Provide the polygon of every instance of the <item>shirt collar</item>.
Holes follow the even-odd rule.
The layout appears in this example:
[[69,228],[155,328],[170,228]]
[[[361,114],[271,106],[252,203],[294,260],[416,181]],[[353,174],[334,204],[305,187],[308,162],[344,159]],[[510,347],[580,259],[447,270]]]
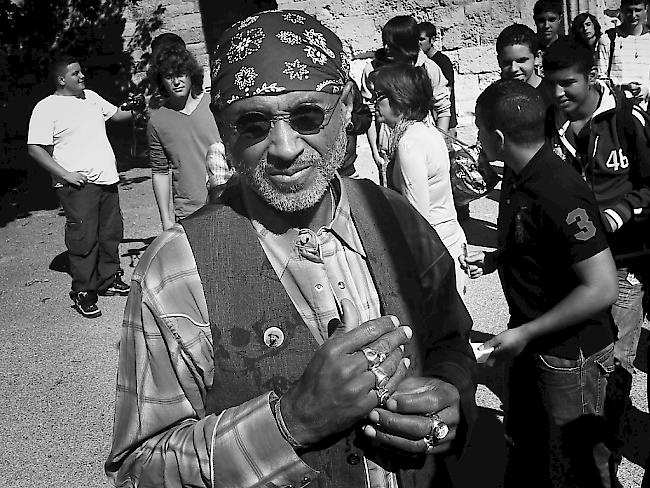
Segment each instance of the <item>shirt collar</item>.
[[196,98],[190,93],[187,100],[185,105],[182,110],[178,111],[181,113],[188,116],[192,114],[200,104],[204,94],[200,93]]
[[[244,187],[242,192],[244,205],[256,232],[274,269],[285,271],[293,252],[297,252],[296,244],[299,240],[300,229],[295,227],[289,227],[278,214],[270,210],[267,204],[251,191]],[[346,247],[366,258],[365,254],[352,219],[348,196],[340,178],[337,174],[330,184],[330,188],[336,202],[331,222],[317,231],[318,235],[328,231]]]
[[[598,91],[600,98],[598,105],[592,115],[592,120],[603,113],[616,109],[616,96],[606,83],[598,79],[594,85],[594,89]],[[561,110],[555,105],[554,107],[555,123],[556,129],[562,137],[565,134],[569,126],[570,121],[563,111]]]
[[553,157],[557,157],[548,143],[545,143],[531,159],[521,172],[517,173],[513,172],[514,178],[513,176],[514,182],[518,185],[522,185],[544,171],[544,168],[549,158]]
[[426,54],[420,50],[419,49],[415,65],[417,67],[424,65],[426,61],[428,58]]

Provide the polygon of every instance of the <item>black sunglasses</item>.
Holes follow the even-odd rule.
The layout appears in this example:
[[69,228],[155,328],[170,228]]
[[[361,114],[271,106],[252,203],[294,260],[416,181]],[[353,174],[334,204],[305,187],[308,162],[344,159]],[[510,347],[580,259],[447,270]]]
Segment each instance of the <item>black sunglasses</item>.
[[388,98],[388,95],[386,93],[379,91],[375,91],[377,92],[374,92],[372,97],[371,100],[374,104],[378,104],[382,99]]
[[329,108],[324,108],[315,104],[304,104],[285,114],[275,115],[271,116],[261,112],[249,112],[244,114],[229,126],[238,133],[238,135],[248,144],[254,144],[265,139],[276,121],[282,120],[286,120],[292,129],[303,135],[311,135],[316,134],[328,125],[331,120],[331,116],[339,102],[340,96],[335,105]]

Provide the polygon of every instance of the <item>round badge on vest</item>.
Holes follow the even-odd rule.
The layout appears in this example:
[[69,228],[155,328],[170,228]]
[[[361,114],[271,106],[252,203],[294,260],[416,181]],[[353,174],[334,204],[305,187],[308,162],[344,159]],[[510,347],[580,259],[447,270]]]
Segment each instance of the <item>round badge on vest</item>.
[[263,339],[266,346],[276,348],[281,346],[284,342],[285,338],[284,333],[280,328],[276,327],[270,327],[264,331]]

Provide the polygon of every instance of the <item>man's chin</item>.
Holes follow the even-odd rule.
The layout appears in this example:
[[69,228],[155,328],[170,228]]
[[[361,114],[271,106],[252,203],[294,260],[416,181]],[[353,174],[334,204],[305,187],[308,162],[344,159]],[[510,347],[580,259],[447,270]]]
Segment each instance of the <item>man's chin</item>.
[[308,210],[316,206],[322,199],[330,183],[323,181],[318,184],[314,184],[306,188],[297,189],[297,191],[280,191],[276,188],[267,187],[265,188],[256,188],[255,190],[262,199],[273,208],[284,213],[294,213]]

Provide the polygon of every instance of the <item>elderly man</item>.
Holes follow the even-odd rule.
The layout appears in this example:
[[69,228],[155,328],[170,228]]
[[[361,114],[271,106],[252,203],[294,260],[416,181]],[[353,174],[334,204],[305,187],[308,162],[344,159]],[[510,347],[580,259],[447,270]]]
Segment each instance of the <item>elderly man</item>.
[[220,40],[213,76],[212,96],[227,153],[238,174],[218,200],[161,234],[136,268],[121,339],[113,446],[105,469],[117,486],[203,486],[226,487],[283,486],[364,487],[428,486],[445,469],[436,469],[436,455],[461,448],[474,414],[473,356],[467,340],[472,323],[454,286],[454,264],[433,229],[403,199],[368,182],[341,179],[335,174],[344,154],[353,99],[340,39],[313,18],[299,11],[273,11],[250,17],[232,26]]

